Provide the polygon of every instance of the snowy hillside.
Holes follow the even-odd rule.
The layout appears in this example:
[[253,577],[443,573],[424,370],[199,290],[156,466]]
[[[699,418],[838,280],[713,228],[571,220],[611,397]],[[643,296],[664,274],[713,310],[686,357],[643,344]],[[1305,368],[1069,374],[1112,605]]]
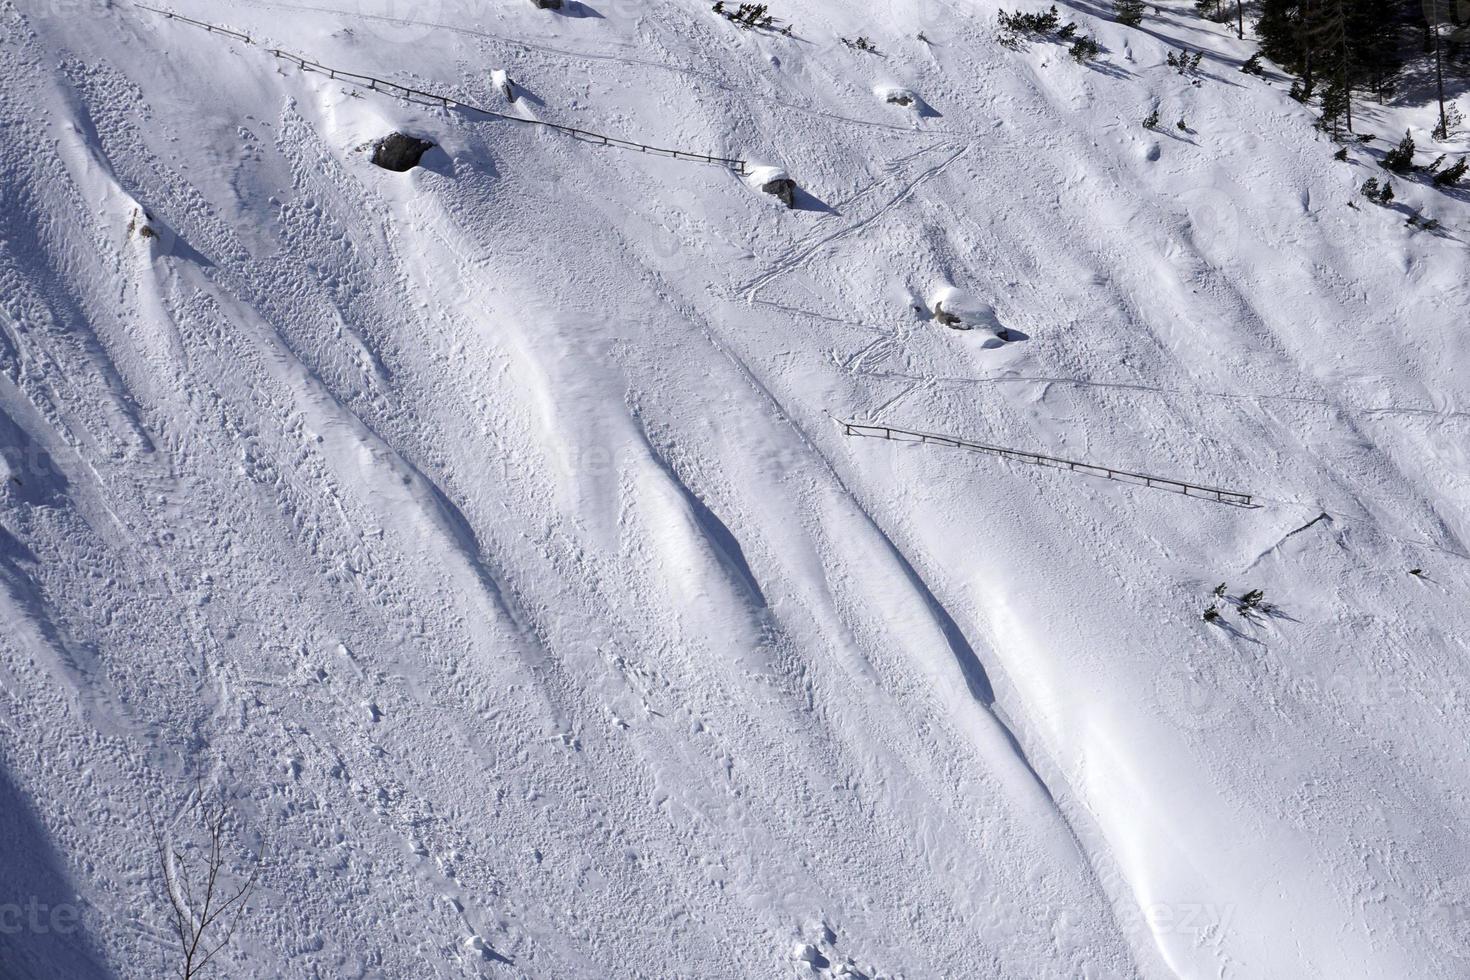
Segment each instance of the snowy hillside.
[[[132,979],[177,975],[179,959],[153,829],[187,855],[200,841],[193,794],[229,800],[228,879],[261,873],[236,932],[206,974],[233,977],[1445,978],[1470,976],[1470,330],[1470,196],[1403,179],[1389,207],[1359,195],[1385,144],[1336,151],[1277,73],[1241,74],[1252,46],[1172,0],[1131,29],[1086,0],[1060,7],[1102,50],[1086,64],[1049,38],[1002,46],[991,0],[809,0],[772,5],[792,33],[740,29],[700,0],[569,0],[557,11],[522,0],[177,0],[176,12],[250,35],[252,44],[107,0],[0,0],[0,882],[0,977]],[[505,113],[783,170],[798,184],[794,210],[726,167],[601,146],[551,130],[398,100],[273,58],[274,48]],[[844,436],[855,418],[1249,492],[1256,506],[1238,507],[963,451]],[[1363,128],[1391,136],[1412,125],[1426,155],[1467,149],[1429,139],[1427,112],[1365,105]],[[406,174],[373,167],[370,144],[396,130],[437,144]],[[937,298],[980,326],[950,330],[931,312]],[[1165,64],[1180,47],[1204,52],[1196,75]]]

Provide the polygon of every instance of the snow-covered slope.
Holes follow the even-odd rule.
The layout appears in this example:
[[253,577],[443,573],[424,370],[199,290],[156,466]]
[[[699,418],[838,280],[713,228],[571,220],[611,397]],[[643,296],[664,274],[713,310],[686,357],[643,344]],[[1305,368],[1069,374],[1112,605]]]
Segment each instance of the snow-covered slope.
[[[1250,48],[1171,3],[1134,31],[1080,0],[1063,11],[1105,48],[1089,67],[1054,43],[1001,47],[988,2],[790,3],[793,37],[737,30],[700,0],[591,0],[549,12],[529,3],[180,0],[178,12],[251,34],[248,47],[124,3],[0,3],[0,569],[0,907],[74,910],[80,919],[0,930],[4,977],[157,977],[176,966],[153,835],[188,841],[197,787],[235,801],[230,854],[240,869],[264,846],[264,873],[219,972],[234,977],[758,977],[826,975],[932,977],[1460,977],[1470,971],[1467,667],[1470,507],[1465,200],[1401,181],[1399,208],[1423,208],[1444,230],[1418,233],[1356,192],[1377,168],[1364,150],[1341,164],[1282,86],[1235,70]],[[529,117],[785,169],[802,188],[795,211],[723,168],[593,146],[550,131],[395,101],[272,59],[270,46]],[[884,422],[1255,492],[1249,510],[943,449],[845,438],[836,417]],[[1013,340],[946,328],[917,309],[950,286],[992,307]],[[407,175],[373,168],[363,146],[397,128],[439,144]],[[1270,612],[1201,619],[1218,581],[1235,597],[1263,588]],[[1197,86],[1163,64],[1172,44],[1206,51]],[[493,71],[507,71],[525,97],[503,104]],[[862,33],[877,55],[839,43]]]

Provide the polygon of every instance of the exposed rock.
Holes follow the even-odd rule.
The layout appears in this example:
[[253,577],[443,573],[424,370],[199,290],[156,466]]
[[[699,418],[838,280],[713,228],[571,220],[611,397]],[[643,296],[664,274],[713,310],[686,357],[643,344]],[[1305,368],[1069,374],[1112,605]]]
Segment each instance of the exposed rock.
[[371,162],[381,168],[396,172],[404,172],[418,166],[424,153],[436,144],[400,133],[394,133],[375,143]]
[[964,290],[949,284],[943,284],[931,292],[929,303],[935,320],[942,325],[957,330],[977,330],[983,335],[981,347],[998,347],[1014,339],[1026,339],[1024,335],[1013,334],[1000,322],[992,304]]
[[874,90],[875,94],[886,103],[908,108],[919,106],[918,96],[911,90],[900,86],[892,85],[879,85]]
[[127,230],[130,235],[136,235],[144,239],[150,239],[158,237],[157,233],[149,223],[152,219],[148,213],[141,209],[135,209],[134,213],[129,222]]
[[788,177],[781,177],[763,184],[760,189],[766,193],[774,195],[784,203],[787,208],[794,208],[794,201],[796,186],[793,180]]
[[532,0],[532,2],[538,9],[545,9],[558,10],[562,8],[563,4],[562,0]]
[[937,321],[942,325],[956,329],[970,329],[961,317],[945,310],[943,306],[943,301],[937,301],[934,305],[933,313]]
[[770,166],[756,166],[746,175],[750,185],[763,192],[775,196],[789,208],[795,208],[796,183],[782,169]]
[[494,70],[492,74],[492,84],[499,90],[506,101],[512,103],[517,100],[517,93],[514,81],[509,77],[507,72],[503,70]]
[[929,293],[929,309],[933,310],[933,317],[945,326],[962,331],[979,326],[993,331],[1001,326],[1000,320],[995,319],[995,307],[968,291],[949,284],[941,284]]

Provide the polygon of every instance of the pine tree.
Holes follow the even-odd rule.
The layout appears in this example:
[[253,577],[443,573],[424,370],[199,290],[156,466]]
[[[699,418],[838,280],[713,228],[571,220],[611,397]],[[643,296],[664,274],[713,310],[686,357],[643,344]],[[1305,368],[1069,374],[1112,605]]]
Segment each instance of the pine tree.
[[1194,0],[1194,5],[1196,13],[1202,17],[1219,22],[1222,18],[1222,11],[1221,0]]
[[1115,20],[1127,26],[1136,26],[1142,22],[1145,10],[1144,0],[1114,0],[1113,7]]
[[1433,181],[1436,186],[1444,187],[1457,186],[1470,168],[1470,158],[1462,157],[1458,162],[1435,175]]
[[1415,151],[1415,143],[1410,133],[1406,130],[1405,135],[1396,148],[1387,153],[1381,163],[1382,168],[1398,173],[1405,173],[1413,169],[1412,159]]
[[1296,87],[1299,99],[1311,98],[1314,92],[1335,79],[1348,93],[1349,103],[1344,112],[1344,123],[1351,132],[1352,97],[1363,90],[1371,91],[1381,100],[1390,93],[1403,63],[1402,29],[1414,9],[1407,0],[1261,0],[1260,15],[1256,25],[1262,53],[1301,79]]
[[1098,55],[1101,50],[1100,46],[1094,38],[1085,35],[1077,38],[1071,47],[1070,52],[1073,58],[1080,63],[1085,63]]
[[1425,0],[1425,6],[1430,9],[1432,18],[1430,26],[1433,36],[1433,45],[1439,114],[1439,123],[1436,131],[1438,139],[1448,139],[1449,129],[1445,107],[1442,49],[1438,0]]
[[1350,103],[1346,87],[1335,80],[1323,93],[1321,100],[1321,116],[1318,124],[1321,129],[1328,131],[1335,137],[1340,134],[1345,116],[1350,121]]

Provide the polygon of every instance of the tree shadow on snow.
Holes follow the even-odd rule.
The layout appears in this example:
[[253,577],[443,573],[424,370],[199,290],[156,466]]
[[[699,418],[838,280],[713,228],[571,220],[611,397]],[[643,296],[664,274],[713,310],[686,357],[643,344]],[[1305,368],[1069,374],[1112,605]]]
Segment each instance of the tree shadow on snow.
[[[1196,81],[1202,81],[1206,80],[1230,87],[1244,87],[1242,83],[1232,78],[1210,72],[1201,71]],[[1239,63],[1244,65],[1244,60]]]
[[1108,77],[1121,80],[1132,77],[1132,72],[1118,65],[1096,59],[1089,59],[1086,63],[1086,67],[1090,70]]
[[79,901],[66,866],[54,850],[48,832],[36,815],[26,794],[11,781],[8,771],[0,766],[0,905],[0,976],[20,978],[62,977],[112,980],[116,977],[80,921],[87,910]]
[[[1205,61],[1238,68],[1244,60],[1226,56],[1201,48],[1197,49],[1185,46],[1176,38],[1162,32],[1151,29],[1149,25],[1150,19],[1164,21],[1169,19],[1166,14],[1151,9],[1144,21],[1133,29],[1150,36],[1171,48],[1182,48],[1191,52],[1198,50],[1202,52]],[[1089,15],[1103,21],[1113,21],[1115,16],[1111,6],[1082,0],[1057,0],[1058,5]],[[1226,84],[1239,86],[1239,82],[1227,81]],[[1198,26],[1185,23],[1181,26]]]
[[1180,134],[1194,132],[1190,130],[1179,131],[1176,126],[1171,126],[1167,128],[1157,127],[1153,130],[1157,135],[1161,135],[1182,143],[1192,146],[1198,146],[1197,142],[1186,135]]
[[1221,615],[1214,620],[1210,621],[1208,625],[1222,630],[1234,637],[1259,646],[1263,645],[1261,640],[1244,632]]
[[[1434,218],[1432,214],[1426,215],[1423,209],[1411,207],[1402,201],[1394,201],[1387,205],[1378,205],[1403,216],[1407,225],[1414,219]],[[1451,233],[1446,227],[1441,226],[1433,228],[1417,227],[1418,231],[1451,241],[1464,243],[1462,239]],[[1392,176],[1404,176],[1396,174]],[[1443,188],[1434,188],[1440,190]]]

